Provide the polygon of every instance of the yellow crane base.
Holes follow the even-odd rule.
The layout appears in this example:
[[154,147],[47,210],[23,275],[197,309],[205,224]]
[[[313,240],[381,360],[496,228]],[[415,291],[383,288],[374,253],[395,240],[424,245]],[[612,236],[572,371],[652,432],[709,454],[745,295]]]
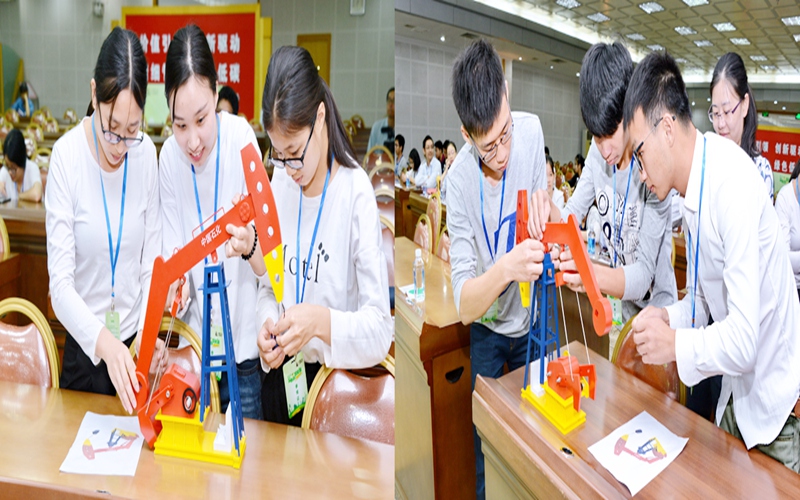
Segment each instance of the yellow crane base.
[[545,383],[540,386],[544,391],[541,396],[536,395],[529,386],[521,390],[521,397],[529,402],[563,434],[567,434],[585,422],[586,418],[586,414],[583,410],[575,411],[573,404],[573,398],[571,395],[567,400],[561,397]]
[[[182,458],[219,464],[233,467],[239,469],[242,462],[246,446],[246,436],[242,437],[239,444],[240,451],[238,453],[233,445],[231,451],[227,452],[218,451],[214,449],[214,441],[217,433],[205,429],[204,425],[208,424],[209,428],[218,428],[213,423],[209,423],[209,408],[205,408],[204,424],[199,421],[200,411],[196,411],[193,418],[179,417],[164,415],[159,411],[156,417],[162,424],[162,429],[155,443],[155,454]],[[222,422],[217,417],[216,422]]]

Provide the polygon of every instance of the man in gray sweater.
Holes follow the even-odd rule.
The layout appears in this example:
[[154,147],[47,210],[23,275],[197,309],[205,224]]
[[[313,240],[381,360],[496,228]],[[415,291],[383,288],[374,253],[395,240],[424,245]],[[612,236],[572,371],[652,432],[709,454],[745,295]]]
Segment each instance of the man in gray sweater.
[[[451,242],[452,283],[456,307],[463,323],[471,326],[471,363],[473,390],[477,375],[495,378],[502,375],[504,363],[512,371],[525,364],[529,312],[522,307],[517,282],[532,282],[541,274],[545,248],[540,241],[529,239],[515,246],[515,228],[517,192],[522,189],[532,191],[546,188],[546,177],[543,133],[538,117],[532,114],[511,112],[500,59],[493,47],[484,40],[478,40],[465,49],[457,58],[452,71],[452,91],[454,103],[462,123],[461,132],[466,143],[452,164],[448,177],[447,224]],[[485,497],[484,463],[477,431],[474,436],[475,444],[478,500]]]
[[[580,102],[583,119],[593,138],[582,175],[575,191],[563,210],[559,211],[545,190],[534,193],[529,224],[531,234],[539,239],[547,221],[566,220],[571,213],[581,220],[595,202],[601,219],[599,228],[586,228],[597,233],[597,241],[608,250],[610,265],[594,264],[594,271],[601,292],[609,296],[617,325],[622,325],[647,305],[662,307],[677,301],[676,283],[671,258],[671,199],[660,201],[640,179],[632,164],[632,155],[622,124],[624,98],[633,69],[633,63],[627,49],[619,41],[612,44],[598,43],[591,47],[584,57],[580,73]],[[583,287],[578,274],[564,274],[570,288],[582,291]],[[560,269],[564,271],[575,270],[575,264],[566,251],[561,257]]]

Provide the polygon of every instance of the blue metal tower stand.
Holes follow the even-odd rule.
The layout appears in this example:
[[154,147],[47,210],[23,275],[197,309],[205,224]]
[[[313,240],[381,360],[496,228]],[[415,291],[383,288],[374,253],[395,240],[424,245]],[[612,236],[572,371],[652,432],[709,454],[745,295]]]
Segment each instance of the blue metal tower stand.
[[[227,377],[233,425],[233,434],[237,453],[241,454],[240,441],[244,434],[243,417],[238,382],[238,378],[233,345],[225,278],[223,262],[216,264],[206,265],[204,269],[203,300],[201,395],[201,405],[200,420],[203,421],[205,411],[210,405],[210,377],[213,372],[227,372]],[[212,294],[219,294],[225,351],[223,355],[212,356],[210,349]],[[212,361],[223,361],[222,366],[212,366]]]
[[531,304],[530,325],[528,336],[524,382],[524,389],[530,385],[529,372],[531,353],[531,346],[534,342],[534,357],[540,357],[540,373],[539,384],[545,384],[545,365],[548,354],[548,347],[554,343],[556,347],[557,357],[560,357],[560,341],[558,335],[558,320],[555,279],[555,268],[549,253],[545,253],[543,264],[543,272],[534,284],[534,300]]

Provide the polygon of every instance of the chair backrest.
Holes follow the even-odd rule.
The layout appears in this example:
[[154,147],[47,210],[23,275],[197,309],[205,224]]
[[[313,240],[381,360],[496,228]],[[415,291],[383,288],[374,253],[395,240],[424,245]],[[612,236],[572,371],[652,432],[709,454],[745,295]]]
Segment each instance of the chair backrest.
[[433,238],[432,243],[432,248],[437,248],[437,243],[441,225],[441,214],[442,212],[441,201],[439,193],[433,193],[429,199],[426,208],[426,213],[431,223],[431,233]]
[[394,189],[383,186],[375,190],[376,201],[378,206],[379,215],[389,220],[394,226],[395,222],[395,210]]
[[394,171],[393,166],[386,163],[381,163],[381,165],[375,166],[368,174],[374,190],[385,187],[391,190],[394,188]]
[[388,355],[381,365],[384,369],[380,375],[372,376],[359,375],[347,370],[333,369],[323,366],[317,375],[309,391],[302,424],[303,428],[332,433],[343,436],[369,440],[394,445],[394,425],[395,395],[394,358]]
[[[0,302],[0,379],[12,382],[30,384],[55,388],[59,388],[59,359],[54,337],[46,319],[36,306],[27,300],[19,298],[8,298]],[[10,313],[17,313],[25,316],[32,322],[28,325],[21,327],[5,323],[1,319]]]
[[363,129],[364,127],[364,120],[360,115],[356,114],[355,114],[350,119],[353,124],[356,128],[358,130]]
[[38,147],[36,151],[36,163],[40,166],[49,166],[50,159],[52,152],[51,148],[43,147]]
[[2,217],[0,215],[0,261],[6,260],[10,254],[10,245],[8,232],[5,224]]
[[31,122],[26,128],[26,132],[29,132],[34,139],[38,142],[44,141],[44,131],[41,125],[38,123]]
[[375,145],[365,155],[363,159],[362,166],[367,172],[371,172],[373,168],[385,164],[394,169],[394,161],[391,153],[384,145]]
[[673,399],[685,405],[686,397],[686,389],[679,377],[676,362],[672,362],[665,365],[657,365],[645,364],[638,352],[633,339],[633,334],[631,326],[635,316],[624,325],[617,339],[611,359],[612,363],[638,378]]
[[[202,380],[201,375],[201,357],[202,351],[201,340],[195,331],[187,324],[176,317],[172,327],[172,334],[186,339],[189,344],[188,346],[169,349],[169,364],[173,363],[190,372],[196,375],[198,380]],[[211,410],[218,413],[221,411],[220,397],[218,383],[213,375],[210,379],[210,396]],[[162,319],[159,331],[161,333],[166,333],[169,329],[171,318],[165,315]],[[153,374],[149,374],[149,382],[151,389],[154,381]],[[130,349],[135,358],[135,346],[133,343]]]
[[6,120],[12,124],[16,124],[19,123],[20,119],[20,115],[18,111],[12,108],[10,108],[6,111],[5,116]]
[[380,219],[382,236],[382,249],[386,259],[389,285],[389,287],[395,287],[394,272],[394,264],[395,260],[394,255],[394,241],[395,231],[394,224],[388,219],[382,215],[380,215]]
[[431,224],[426,214],[421,214],[415,227],[414,236],[413,241],[427,251],[432,251],[432,243]]
[[26,131],[23,135],[26,148],[26,154],[29,159],[34,160],[36,157],[37,141],[32,132]]
[[76,111],[72,108],[67,108],[64,113],[63,119],[67,121],[72,124],[77,123],[78,119]]
[[446,227],[443,227],[437,239],[436,249],[435,253],[438,257],[448,263],[450,259],[450,246],[451,242],[449,236],[449,234]]

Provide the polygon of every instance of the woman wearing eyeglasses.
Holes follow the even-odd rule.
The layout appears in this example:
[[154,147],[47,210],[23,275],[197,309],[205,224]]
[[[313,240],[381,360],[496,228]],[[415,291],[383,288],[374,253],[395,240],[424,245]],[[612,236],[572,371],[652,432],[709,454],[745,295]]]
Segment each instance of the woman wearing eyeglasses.
[[[161,227],[157,162],[154,144],[141,131],[146,94],[146,61],[138,37],[131,31],[115,28],[102,44],[90,85],[93,113],[59,139],[53,148],[45,197],[49,282],[52,304],[56,315],[67,330],[60,383],[62,388],[113,395],[116,391],[126,411],[132,412],[135,407],[135,393],[139,388],[129,347],[142,326],[154,258],[161,253]],[[154,363],[165,362],[163,342],[158,342]]]
[[770,199],[774,204],[774,181],[769,161],[761,155],[756,144],[757,114],[755,102],[750,88],[744,63],[738,53],[728,52],[720,58],[714,70],[710,87],[711,101],[708,116],[716,133],[737,143],[753,160],[766,186]]
[[[272,186],[284,240],[285,276],[283,304],[277,303],[269,281],[263,277],[259,291],[258,314],[262,327],[258,334],[258,347],[266,375],[262,391],[265,420],[300,426],[302,418],[300,406],[321,362],[332,368],[361,368],[376,365],[386,357],[392,338],[393,324],[389,309],[389,288],[375,196],[367,175],[357,164],[330,89],[320,76],[309,53],[304,48],[285,46],[273,53],[268,69],[263,96],[263,122],[271,142],[269,160],[274,168]],[[230,243],[239,251],[252,247],[253,231],[247,227]],[[284,383],[288,375],[305,372],[305,383]],[[262,267],[255,272],[260,276],[264,275],[263,259],[253,257]]]
[[[189,242],[213,221],[231,208],[240,195],[247,192],[240,150],[248,144],[258,147],[254,131],[246,119],[232,114],[216,112],[218,102],[216,66],[204,33],[195,25],[189,25],[175,32],[167,53],[165,75],[165,91],[173,125],[173,135],[166,140],[161,150],[159,171],[164,232],[163,253],[167,257]],[[238,256],[227,256],[224,248],[216,249],[219,260],[224,263],[230,319],[243,417],[261,419],[260,389],[261,385],[256,338],[258,327],[255,314],[257,286],[249,262]],[[187,309],[182,319],[197,332],[202,332],[204,261],[192,267],[182,291],[182,306]],[[213,295],[211,316],[212,355],[223,354],[222,348],[218,351],[213,339],[222,336],[222,318],[218,295]],[[219,382],[221,403],[224,412],[230,399],[227,377],[223,372]]]
[[23,135],[19,129],[12,129],[5,138],[3,148],[5,160],[5,165],[0,166],[0,199],[7,198],[14,200],[40,202],[42,198],[42,186],[40,172],[38,165],[27,158],[25,141]]

